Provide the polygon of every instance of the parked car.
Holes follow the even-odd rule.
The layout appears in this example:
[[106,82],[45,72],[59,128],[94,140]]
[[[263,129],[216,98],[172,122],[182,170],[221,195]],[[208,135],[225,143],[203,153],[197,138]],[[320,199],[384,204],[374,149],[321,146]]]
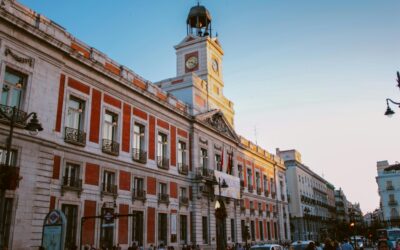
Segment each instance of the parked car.
[[277,244],[257,244],[259,245],[255,245],[250,248],[252,250],[284,250],[283,247]]
[[315,243],[312,241],[308,240],[306,241],[299,241],[293,242],[290,246],[290,250],[304,250],[311,242]]

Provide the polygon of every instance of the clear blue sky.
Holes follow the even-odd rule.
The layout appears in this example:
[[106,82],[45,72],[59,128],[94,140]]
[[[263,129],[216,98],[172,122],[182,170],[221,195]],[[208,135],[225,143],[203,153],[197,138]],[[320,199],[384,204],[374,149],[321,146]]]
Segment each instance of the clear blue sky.
[[[314,1],[202,0],[213,16],[213,28],[217,31],[225,53],[224,64],[225,95],[235,102],[236,116],[236,128],[239,133],[255,141],[254,127],[257,126],[257,142],[273,153],[278,146],[281,150],[295,148],[302,153],[304,163],[333,183],[337,188],[342,187],[350,201],[359,201],[364,212],[371,210],[379,206],[376,181],[376,160],[400,161],[400,109],[393,107],[398,113],[392,120],[384,117],[386,96],[400,100],[400,92],[395,86],[395,72],[400,69],[400,0],[375,1],[365,0]],[[192,0],[120,1],[76,0],[21,0],[24,4],[57,22],[79,39],[98,49],[151,81],[155,81],[174,76],[176,63],[173,46],[183,39],[186,34],[185,22],[189,9],[197,2]]]

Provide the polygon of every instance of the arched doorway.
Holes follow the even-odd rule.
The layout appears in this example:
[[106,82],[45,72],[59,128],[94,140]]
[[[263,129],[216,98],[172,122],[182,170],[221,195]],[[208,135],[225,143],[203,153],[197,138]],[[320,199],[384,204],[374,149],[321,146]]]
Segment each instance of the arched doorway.
[[224,202],[220,199],[218,199],[215,204],[216,229],[217,250],[225,250],[226,248],[227,243],[226,230],[226,219],[227,215],[225,206]]

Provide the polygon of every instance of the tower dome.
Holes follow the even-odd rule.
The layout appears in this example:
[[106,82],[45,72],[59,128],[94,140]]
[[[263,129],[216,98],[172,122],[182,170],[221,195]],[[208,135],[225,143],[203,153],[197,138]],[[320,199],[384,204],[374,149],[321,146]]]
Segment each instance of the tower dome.
[[208,10],[203,6],[198,4],[198,5],[191,8],[188,15],[187,20],[187,32],[188,36],[189,34],[197,36],[211,36],[211,21],[212,19],[210,14]]

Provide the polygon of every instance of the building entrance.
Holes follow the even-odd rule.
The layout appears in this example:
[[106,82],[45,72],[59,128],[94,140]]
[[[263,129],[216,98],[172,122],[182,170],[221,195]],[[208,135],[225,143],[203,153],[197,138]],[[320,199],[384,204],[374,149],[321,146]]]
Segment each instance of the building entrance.
[[222,200],[218,200],[217,199],[215,208],[216,228],[217,249],[218,250],[225,250],[226,248],[227,243],[226,230],[226,219],[227,215],[225,205],[223,201]]

